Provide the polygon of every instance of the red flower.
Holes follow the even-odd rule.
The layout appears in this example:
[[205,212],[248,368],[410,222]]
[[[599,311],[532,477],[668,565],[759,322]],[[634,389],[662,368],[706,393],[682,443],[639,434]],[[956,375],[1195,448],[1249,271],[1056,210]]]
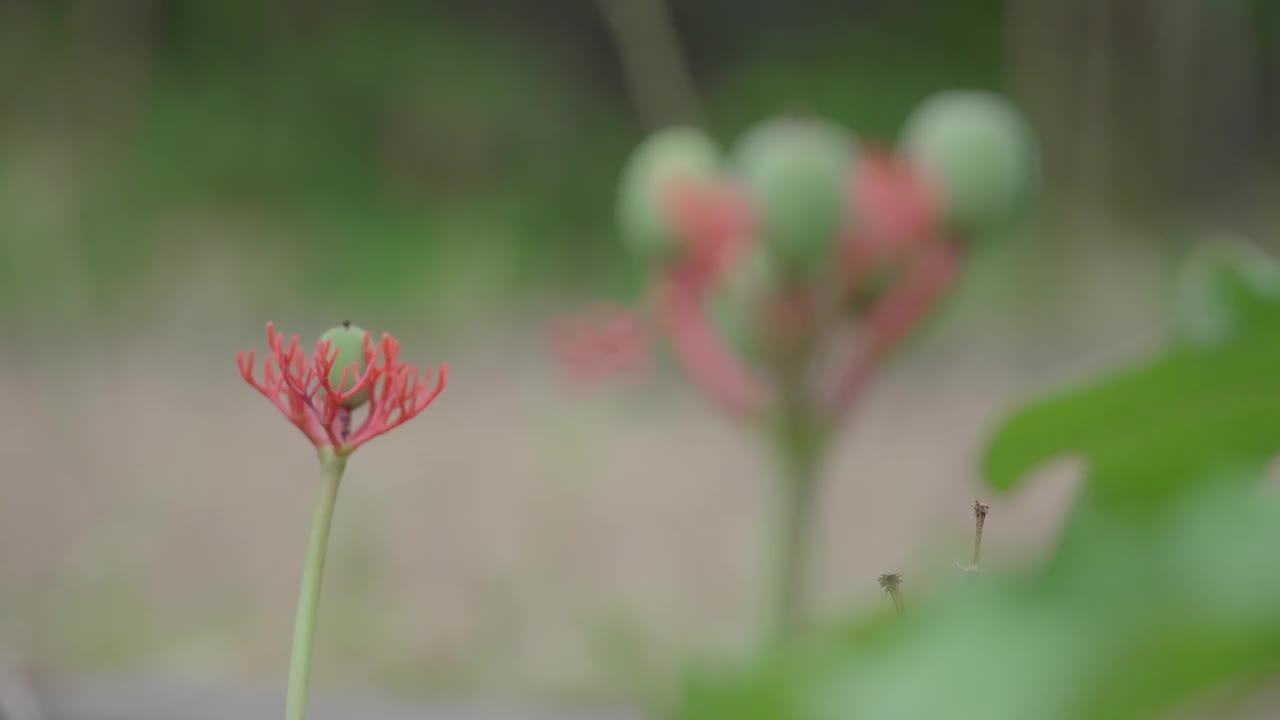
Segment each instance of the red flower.
[[868,150],[850,185],[849,198],[857,222],[856,227],[842,238],[843,265],[856,283],[890,265],[900,263],[936,234],[940,221],[939,197],[933,186],[908,161],[885,150],[873,148]]
[[705,185],[682,183],[672,188],[667,198],[667,212],[684,243],[683,252],[675,265],[668,269],[670,276],[695,295],[701,296],[718,281],[732,264],[738,261],[752,239],[755,220],[749,196],[743,188],[731,184]]
[[[338,456],[347,456],[359,446],[413,418],[434,401],[447,385],[448,365],[439,366],[434,387],[428,385],[428,372],[399,361],[399,342],[385,333],[376,346],[367,332],[364,343],[363,372],[356,363],[343,370],[338,387],[347,389],[340,391],[329,381],[339,351],[326,341],[318,342],[311,357],[300,349],[298,336],[294,335],[286,348],[283,333],[276,333],[273,323],[267,322],[267,335],[271,353],[263,362],[263,378],[255,378],[255,351],[237,353],[236,360],[242,377],[276,406],[318,448],[330,447]],[[352,409],[345,404],[367,390],[369,412],[357,428],[352,429]]]

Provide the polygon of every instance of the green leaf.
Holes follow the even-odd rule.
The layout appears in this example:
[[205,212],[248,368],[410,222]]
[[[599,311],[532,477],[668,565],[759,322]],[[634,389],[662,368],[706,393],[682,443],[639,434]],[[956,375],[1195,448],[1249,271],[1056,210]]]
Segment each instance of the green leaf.
[[1280,573],[1269,572],[1270,553],[1280,540],[1280,498],[1243,491],[1240,484],[1207,477],[1198,490],[1141,525],[1111,517],[1072,549],[1072,561],[1056,573],[1033,572],[1011,577],[984,575],[979,583],[953,583],[933,597],[912,597],[910,587],[904,616],[881,615],[822,627],[812,637],[758,663],[755,672],[701,676],[685,690],[675,716],[684,720],[857,720],[946,718],[958,720],[1077,720],[1162,718],[1218,690],[1247,688],[1280,667]]
[[1122,720],[1163,718],[1223,690],[1244,690],[1280,669],[1280,579],[1272,556],[1280,541],[1280,497],[1258,491],[1265,465],[1280,449],[1280,299],[1272,289],[1265,263],[1256,257],[1207,253],[1191,260],[1206,265],[1183,274],[1188,309],[1214,305],[1216,331],[1182,337],[1150,360],[1052,395],[1017,412],[997,430],[985,456],[987,480],[996,488],[1013,489],[1041,464],[1066,456],[1084,457],[1088,480],[1069,533],[1048,564],[1017,575],[985,574],[976,582],[944,583],[940,594],[918,596],[905,584],[906,612],[829,625],[739,673],[696,677],[681,696],[676,717],[686,720],[812,720],[948,718],[952,720]]
[[1218,250],[1194,257],[1183,275],[1182,298],[1182,309],[1199,317],[1190,324],[1204,330],[1174,344],[1165,352],[1138,366],[1122,370],[1083,387],[1057,392],[1014,413],[996,430],[985,455],[985,477],[994,488],[1009,489],[1018,485],[1029,473],[1045,463],[1067,456],[1082,456],[1088,468],[1084,501],[1095,511],[1143,511],[1180,496],[1198,482],[1220,470],[1261,468],[1280,451],[1280,298],[1266,265],[1255,256],[1223,255]]
[[1175,326],[1180,341],[1202,348],[1218,347],[1240,333],[1280,330],[1280,315],[1272,308],[1280,295],[1280,264],[1253,246],[1237,242],[1217,241],[1198,247],[1181,267],[1175,294]]

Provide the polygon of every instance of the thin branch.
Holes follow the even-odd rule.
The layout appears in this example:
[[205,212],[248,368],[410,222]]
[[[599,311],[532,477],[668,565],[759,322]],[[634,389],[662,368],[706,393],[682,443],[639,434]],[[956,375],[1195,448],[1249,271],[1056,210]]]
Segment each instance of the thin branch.
[[714,403],[732,416],[748,420],[758,418],[770,404],[767,390],[709,325],[698,298],[689,290],[672,281],[666,281],[658,290],[657,309],[678,361],[689,378]]
[[612,34],[633,101],[648,127],[658,127],[679,122],[695,123],[702,114],[694,82],[667,6],[663,0],[598,0],[601,13]]
[[955,281],[960,266],[960,256],[954,244],[942,241],[924,250],[909,269],[905,278],[875,305],[866,318],[866,337],[859,339],[864,343],[841,370],[829,395],[828,413],[835,418],[845,417],[851,410],[882,360],[899,345],[938,302]]

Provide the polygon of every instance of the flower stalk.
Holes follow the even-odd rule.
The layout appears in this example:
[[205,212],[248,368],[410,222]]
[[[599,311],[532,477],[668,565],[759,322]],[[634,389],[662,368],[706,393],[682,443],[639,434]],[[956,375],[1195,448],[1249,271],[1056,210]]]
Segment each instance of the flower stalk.
[[781,645],[801,627],[807,599],[812,562],[809,539],[815,524],[822,458],[825,454],[822,440],[815,426],[798,407],[782,414],[774,433],[774,450],[780,471],[772,482],[775,491],[773,525],[766,534],[767,548],[764,557],[767,564],[763,574],[765,611],[763,643],[765,648]]
[[317,624],[317,614],[331,526],[346,459],[326,448],[319,452],[322,469],[322,488],[314,510],[299,593],[290,659],[285,720],[303,720],[306,715],[314,638]]

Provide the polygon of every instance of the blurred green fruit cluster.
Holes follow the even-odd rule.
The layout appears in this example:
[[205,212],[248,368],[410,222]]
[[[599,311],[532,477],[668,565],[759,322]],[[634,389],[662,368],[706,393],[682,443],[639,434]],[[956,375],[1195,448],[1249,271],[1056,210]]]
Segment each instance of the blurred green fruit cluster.
[[[1034,188],[1039,161],[1031,126],[1012,102],[992,92],[943,91],[923,101],[906,119],[896,148],[868,149],[853,132],[828,118],[784,115],[767,118],[744,131],[726,157],[713,137],[693,127],[672,127],[653,133],[637,147],[622,173],[617,203],[620,231],[627,246],[661,273],[681,264],[699,278],[710,319],[743,357],[756,356],[764,341],[759,335],[762,308],[781,292],[799,291],[836,299],[843,312],[858,315],[889,291],[917,250],[931,243],[979,240],[1015,218]],[[717,193],[697,194],[707,188],[745,199],[745,214],[726,223]],[[706,229],[676,223],[676,201],[688,201],[679,210],[705,211]],[[717,259],[694,269],[693,257]],[[889,163],[895,176],[872,162]]]
[[[618,218],[623,239],[638,255],[650,259],[670,258],[687,239],[680,238],[672,220],[669,199],[682,183],[728,183],[740,186],[749,197],[758,221],[755,240],[767,246],[770,258],[787,275],[811,275],[828,263],[843,231],[856,232],[858,219],[851,210],[850,185],[863,155],[858,137],[837,123],[820,118],[781,116],[766,119],[747,130],[737,141],[725,163],[716,140],[691,127],[671,127],[652,134],[637,147],[623,171],[618,196]],[[1009,220],[1024,206],[1036,184],[1039,159],[1033,132],[1020,110],[1006,98],[988,91],[952,90],[929,97],[914,110],[904,124],[896,151],[941,195],[945,225],[965,237],[979,236]]]

